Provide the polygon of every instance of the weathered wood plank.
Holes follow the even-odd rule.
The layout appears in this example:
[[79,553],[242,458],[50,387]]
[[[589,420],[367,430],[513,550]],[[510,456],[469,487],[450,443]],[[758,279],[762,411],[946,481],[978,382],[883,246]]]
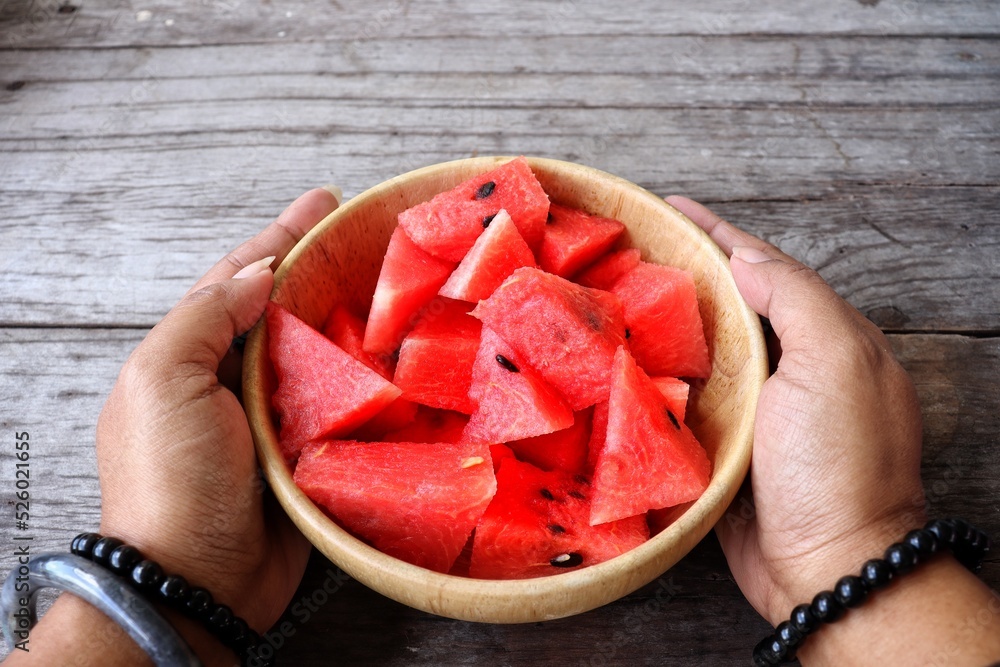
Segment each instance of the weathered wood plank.
[[25,104],[38,111],[84,100],[114,104],[155,93],[173,104],[219,98],[252,101],[261,97],[296,99],[327,96],[389,103],[415,98],[423,103],[502,104],[506,106],[537,106],[540,99],[552,106],[629,106],[858,105],[932,105],[987,104],[1000,95],[995,82],[1000,63],[1000,41],[989,39],[797,37],[658,37],[623,35],[608,38],[599,52],[580,38],[557,36],[539,39],[498,36],[483,50],[481,39],[464,37],[432,39],[377,39],[348,44],[316,43],[210,46],[198,48],[45,49],[30,52],[0,50],[0,70],[8,82],[24,82],[14,95],[0,92],[0,103]]
[[237,0],[182,4],[159,1],[137,6],[123,0],[84,3],[55,0],[9,0],[0,7],[0,27],[4,28],[3,48],[34,48],[58,45],[74,47],[171,44],[195,46],[220,43],[291,43],[340,37],[354,41],[376,38],[429,37],[460,35],[491,39],[499,32],[544,38],[555,32],[594,40],[597,49],[601,37],[622,34],[672,35],[763,34],[968,35],[994,35],[1000,32],[1000,20],[994,3],[966,0],[911,2],[904,0],[859,0],[855,3],[799,3],[789,0],[754,2],[747,0],[715,0],[697,3],[662,3],[655,0],[639,0],[616,4],[569,0],[548,3],[438,0],[418,3],[401,0],[383,3],[332,2],[321,8],[305,0],[279,3]]
[[[305,156],[288,151],[254,150],[249,164],[241,151],[229,152],[235,172],[229,174],[225,157],[183,173],[184,154],[170,152],[132,155],[128,162],[116,151],[91,164],[92,154],[80,158],[90,165],[46,180],[43,164],[53,165],[53,174],[63,154],[38,152],[30,162],[39,169],[35,180],[25,176],[19,188],[0,192],[0,206],[6,211],[0,230],[6,279],[0,285],[0,324],[38,324],[151,326],[221,254],[256,232],[302,189],[330,180],[342,184],[349,195],[408,167],[401,162],[416,155],[323,156],[321,148],[304,147]],[[666,165],[630,165],[624,174],[660,194],[683,193],[710,203],[723,215],[819,269],[834,287],[879,325],[893,330],[994,331],[1000,330],[1000,265],[995,261],[1000,245],[1000,213],[995,205],[1000,188],[959,187],[865,186],[836,182],[836,191],[812,200],[769,200],[767,187],[748,192],[716,177],[710,159],[702,159],[703,166],[675,173]],[[459,156],[426,153],[430,162]],[[346,165],[341,174],[327,170],[335,164]],[[121,170],[120,177],[103,177],[111,169]],[[274,176],[260,173],[261,165],[274,169]]]

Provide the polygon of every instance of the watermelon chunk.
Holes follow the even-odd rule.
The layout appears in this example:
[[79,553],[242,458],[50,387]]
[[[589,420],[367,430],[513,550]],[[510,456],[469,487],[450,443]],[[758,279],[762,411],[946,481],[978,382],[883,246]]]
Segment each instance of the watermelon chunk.
[[686,414],[686,408],[690,390],[690,385],[683,381],[677,378],[667,377],[655,377],[651,379],[666,402],[667,407],[671,410],[680,421],[684,421]]
[[558,470],[574,473],[584,473],[587,469],[588,445],[591,434],[591,409],[575,412],[573,424],[568,428],[548,434],[509,442],[509,447],[520,460],[530,463],[545,471]]
[[513,271],[524,266],[535,266],[533,253],[519,233],[505,210],[500,210],[493,218],[482,222],[487,228],[480,236],[440,291],[440,295],[454,299],[473,302],[488,298]]
[[481,322],[467,314],[470,306],[464,302],[438,298],[429,304],[411,333],[403,340],[393,381],[402,391],[403,398],[432,407],[457,411],[470,414],[475,410],[476,404],[469,396],[473,367],[480,341]]
[[394,372],[394,361],[391,355],[385,354],[375,354],[367,352],[363,349],[365,326],[364,320],[348,310],[345,306],[338,304],[330,313],[322,328],[322,333],[342,349],[347,352],[386,379],[391,380]]
[[550,201],[524,157],[520,157],[489,172],[465,181],[449,191],[436,195],[433,199],[406,210],[399,215],[399,223],[416,244],[432,255],[453,262],[461,261],[483,231],[483,220],[503,209],[507,211],[520,234],[533,250],[541,243]]
[[287,461],[294,461],[305,443],[313,439],[346,434],[372,417],[396,399],[401,393],[399,389],[336,345],[320,333],[274,302],[268,302],[265,310],[269,341],[269,353],[279,382],[271,401],[281,418],[280,447]]
[[641,262],[634,269],[622,277],[614,284],[612,291],[621,301],[630,335],[629,347],[637,362],[649,374],[676,377],[710,377],[711,363],[698,303],[695,284],[691,273],[677,268]]
[[631,549],[648,539],[648,528],[644,515],[595,526],[589,524],[591,488],[586,478],[561,471],[546,472],[513,458],[505,458],[497,474],[497,492],[476,529],[469,572],[472,577],[488,579],[523,579],[558,574],[606,561]]
[[624,231],[624,225],[616,220],[591,215],[586,212],[552,203],[549,209],[548,219],[539,253],[539,266],[544,270],[557,275],[568,278],[606,252]]
[[574,281],[584,286],[604,290],[611,290],[617,280],[640,264],[641,252],[637,249],[627,249],[621,251],[608,254],[575,277]]
[[463,431],[468,421],[468,416],[456,412],[418,406],[414,419],[406,426],[398,430],[387,433],[383,436],[383,440],[389,442],[451,443],[458,443],[461,439]]
[[397,227],[391,236],[376,286],[364,338],[363,350],[376,354],[392,354],[399,348],[405,336],[417,321],[420,310],[430,302],[455,268],[455,264],[432,256],[413,243],[401,227]]
[[560,277],[532,268],[520,268],[488,299],[480,302],[471,314],[497,333],[524,360],[565,397],[572,410],[581,410],[607,398],[610,384],[611,368],[616,348],[625,343],[625,324],[620,303],[612,293],[582,287]]
[[594,491],[590,522],[595,525],[697,499],[707,487],[712,467],[705,452],[689,428],[667,408],[662,395],[624,347],[616,352],[608,411],[607,433],[604,445],[598,455],[593,478]]
[[307,496],[333,516],[343,527],[388,555],[434,571],[446,572],[451,568],[496,491],[496,483],[488,446],[480,444],[414,443],[361,443],[349,441],[321,441],[308,444],[303,450],[294,474],[294,481]]
[[567,428],[573,424],[573,414],[555,390],[526,365],[496,333],[484,326],[480,345],[475,361],[470,395],[477,403],[477,409],[472,415],[463,435],[466,440],[499,443],[535,436]]

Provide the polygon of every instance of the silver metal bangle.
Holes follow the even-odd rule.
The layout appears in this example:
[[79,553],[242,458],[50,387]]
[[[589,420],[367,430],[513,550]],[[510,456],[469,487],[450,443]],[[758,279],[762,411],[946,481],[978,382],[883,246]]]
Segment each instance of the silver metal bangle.
[[19,640],[27,639],[27,631],[37,623],[36,601],[38,592],[45,588],[54,588],[74,594],[97,608],[121,627],[159,667],[201,667],[201,662],[172,626],[156,610],[152,604],[122,582],[120,578],[100,566],[81,557],[69,554],[47,554],[31,558],[30,564],[17,566],[9,573],[0,592],[0,622],[4,636],[13,651]]

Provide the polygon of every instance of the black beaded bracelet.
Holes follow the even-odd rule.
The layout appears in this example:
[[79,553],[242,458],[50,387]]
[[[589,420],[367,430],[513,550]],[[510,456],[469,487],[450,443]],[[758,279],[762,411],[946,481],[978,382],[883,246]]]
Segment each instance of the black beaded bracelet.
[[778,625],[773,634],[760,641],[752,651],[752,664],[756,667],[770,667],[794,660],[797,652],[807,637],[824,623],[834,623],[844,616],[848,609],[861,605],[870,593],[889,584],[896,577],[909,572],[938,552],[948,548],[962,565],[976,573],[990,549],[990,539],[985,533],[960,518],[931,520],[923,528],[909,532],[902,541],[891,545],[886,551],[883,559],[871,559],[863,565],[859,576],[849,575],[838,580],[833,591],[824,591],[816,595],[811,603],[797,605],[793,610],[789,620]]
[[122,577],[136,590],[153,601],[164,605],[205,626],[214,636],[235,653],[245,667],[272,667],[276,664],[271,646],[241,618],[235,615],[228,606],[215,602],[210,592],[204,588],[191,586],[184,577],[175,574],[167,575],[157,562],[144,558],[138,550],[115,538],[93,533],[82,533],[72,540],[70,549],[72,553],[87,559]]

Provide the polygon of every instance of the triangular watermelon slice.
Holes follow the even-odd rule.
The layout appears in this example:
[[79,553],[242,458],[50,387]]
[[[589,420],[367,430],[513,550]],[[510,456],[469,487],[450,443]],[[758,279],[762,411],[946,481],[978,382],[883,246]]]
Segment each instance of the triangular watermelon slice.
[[625,321],[630,333],[629,347],[639,365],[650,375],[678,377],[710,377],[711,363],[698,303],[695,283],[691,273],[678,268],[642,262],[616,282],[611,290],[621,301],[624,308]]
[[621,305],[616,297],[608,292],[586,288],[559,277],[534,268],[521,268],[514,272],[489,299],[480,302],[471,314],[497,333],[523,359],[563,396],[573,410],[583,410],[608,396],[611,366],[617,346],[625,344],[625,325]]
[[637,249],[627,249],[608,254],[578,274],[573,280],[584,286],[604,290],[610,290],[619,279],[640,264],[641,252]]
[[568,278],[593,261],[609,249],[624,231],[624,225],[616,220],[591,215],[583,211],[551,203],[543,240],[539,251],[538,264],[544,270],[562,277]]
[[548,434],[509,442],[509,447],[520,460],[530,463],[545,471],[558,470],[573,473],[584,473],[587,469],[588,442],[591,434],[591,408],[574,413],[574,423],[568,428]]
[[548,433],[567,428],[573,424],[573,413],[554,389],[543,380],[515,354],[513,350],[494,332],[484,327],[480,346],[476,357],[470,394],[477,403],[477,409],[472,415],[462,438],[467,440],[494,443],[501,443]]
[[401,390],[404,398],[431,407],[452,410],[470,414],[475,410],[476,404],[469,396],[473,367],[480,341],[481,322],[467,314],[471,306],[465,302],[439,298],[431,302],[410,334],[403,340],[393,381]]
[[489,172],[475,177],[460,184],[451,190],[437,195],[432,199],[402,212],[399,216],[399,223],[416,244],[433,255],[452,262],[460,262],[484,230],[483,221],[503,209],[507,211],[521,235],[532,249],[537,248],[542,239],[550,201],[523,156]]
[[514,270],[526,266],[535,267],[534,255],[519,233],[505,210],[501,210],[493,217],[482,222],[487,227],[438,293],[442,296],[474,303],[490,296]]
[[269,342],[269,352],[279,383],[271,400],[281,419],[280,446],[287,461],[294,461],[306,441],[323,437],[344,435],[362,424],[395,400],[401,393],[399,389],[336,345],[320,333],[274,302],[268,302],[265,313]]
[[589,525],[591,488],[587,478],[560,471],[545,472],[514,458],[504,458],[497,473],[497,492],[476,529],[469,573],[473,577],[487,579],[524,579],[563,573],[609,560],[643,543],[650,536],[644,515],[596,526]]
[[364,338],[363,350],[376,354],[392,354],[399,348],[405,336],[417,321],[419,311],[430,302],[455,268],[455,264],[432,256],[413,243],[401,227],[397,227],[391,236],[376,286]]
[[390,556],[439,572],[446,572],[451,568],[496,491],[496,483],[488,446],[481,444],[413,443],[362,443],[347,441],[318,441],[305,446],[294,473],[294,481],[315,503],[325,509],[345,528]]
[[615,356],[608,412],[607,436],[597,459],[593,479],[594,490],[590,521],[594,525],[600,524],[693,500],[699,497],[708,486],[712,465],[691,430],[664,405],[664,399],[652,381],[637,365],[626,349],[622,346]]

